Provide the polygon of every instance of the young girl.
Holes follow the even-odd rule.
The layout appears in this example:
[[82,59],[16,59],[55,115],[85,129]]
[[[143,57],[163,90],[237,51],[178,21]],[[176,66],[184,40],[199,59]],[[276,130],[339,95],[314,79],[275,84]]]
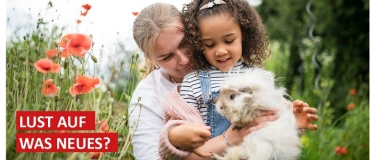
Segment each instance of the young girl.
[[263,62],[270,54],[267,47],[269,40],[261,20],[257,12],[244,0],[217,0],[213,1],[203,0],[188,5],[184,18],[187,38],[192,47],[196,49],[191,57],[193,69],[197,71],[186,75],[181,86],[180,95],[190,104],[199,110],[206,124],[211,127],[211,131],[212,137],[223,133],[229,127],[230,123],[227,119],[221,116],[216,112],[213,100],[219,96],[219,90],[220,86],[230,72],[237,72],[242,69],[253,67],[261,67]]
[[[174,147],[165,147],[168,142],[164,141],[165,137],[169,135],[164,132],[168,132],[176,121],[170,120],[184,120],[195,123],[203,123],[211,127],[211,137],[221,137],[221,141],[226,143],[218,143],[218,145],[225,145],[229,146],[241,143],[243,137],[237,138],[232,134],[234,131],[228,129],[231,124],[227,119],[215,111],[214,101],[219,95],[219,89],[229,72],[236,72],[241,69],[252,67],[262,67],[262,61],[266,59],[270,54],[267,47],[269,40],[261,20],[256,10],[249,5],[247,1],[243,0],[198,0],[190,3],[185,7],[184,12],[183,19],[185,27],[185,32],[188,43],[193,53],[190,57],[192,67],[195,71],[185,76],[180,89],[180,97],[173,93],[169,94],[162,104],[165,110],[165,122],[167,122],[161,135],[160,152],[163,158],[172,157],[171,153],[167,153],[169,149],[174,150]],[[302,117],[297,117],[298,125],[299,128],[305,128],[316,129],[318,126],[309,124],[308,122],[318,120],[310,116],[300,114],[307,120],[300,124]],[[203,151],[208,152],[215,152],[220,154],[223,150],[219,151],[204,147]],[[189,107],[183,105],[181,97],[191,106]],[[178,150],[174,153],[184,156],[183,152]]]

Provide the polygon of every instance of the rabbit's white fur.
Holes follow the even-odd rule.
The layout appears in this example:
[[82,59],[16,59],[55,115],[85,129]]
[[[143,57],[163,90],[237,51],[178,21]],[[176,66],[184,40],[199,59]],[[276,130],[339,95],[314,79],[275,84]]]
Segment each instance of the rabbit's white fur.
[[220,160],[239,160],[243,159],[254,160],[288,160],[297,159],[301,151],[301,146],[296,125],[296,121],[292,111],[292,104],[282,97],[286,95],[285,88],[281,87],[276,87],[274,83],[274,73],[258,68],[253,68],[245,71],[245,73],[239,76],[233,76],[222,85],[220,91],[220,96],[216,104],[216,108],[219,113],[225,116],[238,127],[242,127],[252,121],[261,111],[278,109],[279,118],[275,121],[267,122],[267,126],[244,137],[244,141],[240,145],[227,148],[226,153],[222,156],[215,155],[216,158]]

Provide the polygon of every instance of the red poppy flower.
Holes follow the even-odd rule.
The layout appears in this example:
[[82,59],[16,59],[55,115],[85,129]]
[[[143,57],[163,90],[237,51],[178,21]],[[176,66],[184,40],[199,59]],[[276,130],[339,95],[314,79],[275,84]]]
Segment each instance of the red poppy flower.
[[50,58],[57,57],[58,55],[58,50],[56,49],[50,49],[52,50],[47,50],[46,53],[47,57]]
[[138,12],[132,12],[133,15],[136,16],[138,15]]
[[337,146],[335,147],[336,155],[347,154],[348,150],[347,151],[347,147],[343,147]]
[[[102,133],[103,132],[104,132],[108,130],[109,128],[109,127],[106,120],[101,120],[103,121],[99,121],[95,123],[97,127],[99,127]],[[112,131],[111,129],[110,131]]]
[[55,73],[59,72],[61,67],[60,66],[59,64],[54,64],[54,63],[51,59],[45,58],[46,59],[41,59],[39,60],[35,63],[34,64],[35,67],[39,72],[44,73],[52,72]]
[[62,49],[62,54],[61,52],[60,57],[65,58],[69,56],[67,49]]
[[351,103],[347,106],[347,110],[351,110],[355,108],[356,107],[355,103]]
[[90,50],[92,44],[92,40],[90,36],[82,34],[68,34],[64,36],[59,44],[62,48],[64,48],[62,52],[63,55],[73,55],[81,57],[83,57],[88,50]]
[[47,79],[49,80],[44,80],[43,85],[41,91],[45,96],[53,96],[57,94],[58,92],[58,88],[52,83],[53,81],[53,79]]
[[100,83],[100,79],[98,78],[91,78],[84,76],[77,76],[76,79],[76,83],[68,89],[71,95],[84,94],[91,92],[95,87],[95,85],[99,84]]
[[77,22],[79,25],[82,21],[78,19]]
[[85,12],[82,12],[81,10],[81,15],[84,16],[86,16],[89,10],[85,10]]
[[102,156],[100,155],[104,153],[102,152],[89,152],[88,155],[89,158],[92,159],[99,159],[99,157]]
[[350,95],[355,95],[356,93],[356,89],[354,88],[349,91]]
[[87,4],[81,6],[83,7],[83,8],[87,10],[90,10],[91,9],[91,5]]
[[101,127],[101,131],[105,131],[109,129],[107,128],[109,128],[107,123],[105,120],[103,123],[102,121]]

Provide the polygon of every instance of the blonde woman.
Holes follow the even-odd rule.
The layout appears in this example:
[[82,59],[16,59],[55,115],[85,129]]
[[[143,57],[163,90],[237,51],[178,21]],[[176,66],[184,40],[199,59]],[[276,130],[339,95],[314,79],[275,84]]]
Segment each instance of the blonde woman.
[[[209,140],[210,136],[210,128],[202,124],[195,124],[185,123],[175,124],[168,130],[161,130],[165,127],[164,116],[164,112],[161,103],[168,94],[171,91],[182,82],[183,78],[192,70],[187,56],[189,52],[185,47],[183,27],[181,16],[181,12],[172,5],[163,3],[156,3],[148,6],[140,12],[134,22],[133,31],[133,36],[140,49],[144,52],[147,67],[146,72],[148,73],[145,79],[141,80],[134,92],[128,109],[129,113],[129,124],[133,135],[132,142],[134,155],[137,160],[151,160],[160,159],[158,149],[161,133],[167,132],[166,140],[174,149],[179,150],[191,151],[192,149],[202,145],[208,145],[219,151],[225,151],[226,146],[221,136],[215,137]],[[235,132],[232,134],[237,139],[241,139],[246,135],[261,128],[260,122],[272,121],[278,118],[277,112],[265,112],[254,120],[248,127],[244,127],[241,131],[229,129],[228,132]],[[296,121],[312,122],[318,119],[315,109],[300,101],[296,101],[293,103],[296,110],[295,114],[303,114],[303,109],[306,116],[305,120],[298,120]],[[199,158],[193,154],[186,159],[192,158]]]

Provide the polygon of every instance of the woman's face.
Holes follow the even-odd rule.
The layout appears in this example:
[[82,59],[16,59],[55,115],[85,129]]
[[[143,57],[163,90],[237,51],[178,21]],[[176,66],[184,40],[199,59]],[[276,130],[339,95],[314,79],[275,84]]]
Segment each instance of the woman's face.
[[[181,82],[185,75],[189,73],[191,70],[189,63],[189,60],[187,56],[187,50],[181,44],[182,40],[185,34],[177,28],[183,28],[182,22],[175,22],[170,25],[162,31],[157,38],[155,43],[154,50],[153,59],[158,66],[167,74],[169,74],[164,76],[172,76],[170,77],[177,82]],[[165,78],[171,78],[167,77]]]

